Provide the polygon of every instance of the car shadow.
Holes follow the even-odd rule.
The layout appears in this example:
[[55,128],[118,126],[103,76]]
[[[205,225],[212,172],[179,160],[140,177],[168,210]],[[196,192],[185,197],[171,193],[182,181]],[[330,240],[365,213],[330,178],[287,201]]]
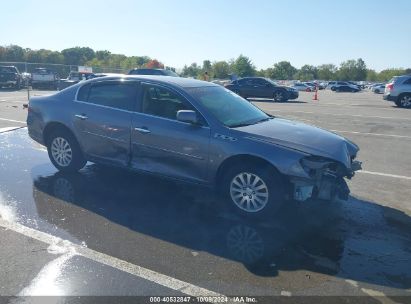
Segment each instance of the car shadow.
[[37,177],[33,185],[33,195],[39,216],[46,221],[66,231],[81,240],[95,239],[96,244],[103,244],[112,236],[96,232],[96,223],[85,219],[83,211],[73,212],[74,207],[97,215],[112,223],[123,226],[131,231],[196,251],[201,251],[243,264],[249,272],[259,276],[274,277],[281,271],[305,270],[357,281],[398,288],[411,288],[411,218],[403,212],[368,201],[352,197],[346,202],[334,202],[313,201],[305,203],[286,202],[277,215],[266,221],[238,216],[210,190],[198,186],[182,184],[122,170],[93,165],[88,166],[79,173],[69,174],[59,172],[49,176]]

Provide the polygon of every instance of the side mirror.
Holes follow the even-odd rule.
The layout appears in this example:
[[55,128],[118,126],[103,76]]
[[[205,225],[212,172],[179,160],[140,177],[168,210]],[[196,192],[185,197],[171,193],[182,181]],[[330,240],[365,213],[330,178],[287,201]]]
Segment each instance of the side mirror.
[[198,119],[197,114],[195,111],[189,110],[179,110],[177,113],[176,117],[178,121],[194,124],[198,124]]
[[271,84],[270,83],[266,83],[265,87],[266,86],[267,87],[271,87]]

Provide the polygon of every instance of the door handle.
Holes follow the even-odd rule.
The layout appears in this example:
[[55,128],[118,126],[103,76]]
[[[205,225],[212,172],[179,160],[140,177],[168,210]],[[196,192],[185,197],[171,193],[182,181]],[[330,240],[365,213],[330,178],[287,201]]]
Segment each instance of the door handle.
[[151,131],[146,128],[142,127],[144,128],[139,128],[135,127],[134,130],[139,132],[145,134],[151,133]]
[[87,116],[83,114],[76,114],[75,117],[81,119],[81,120],[85,120],[88,119],[88,116]]

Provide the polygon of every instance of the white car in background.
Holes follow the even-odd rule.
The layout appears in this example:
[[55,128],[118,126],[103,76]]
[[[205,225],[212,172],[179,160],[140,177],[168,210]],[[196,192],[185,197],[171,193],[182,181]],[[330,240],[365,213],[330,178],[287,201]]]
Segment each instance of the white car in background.
[[372,92],[379,94],[383,94],[385,90],[385,84],[380,84],[382,85],[373,86],[372,88]]
[[294,85],[292,86],[295,90],[300,91],[311,92],[313,90],[312,87],[304,83],[294,83]]

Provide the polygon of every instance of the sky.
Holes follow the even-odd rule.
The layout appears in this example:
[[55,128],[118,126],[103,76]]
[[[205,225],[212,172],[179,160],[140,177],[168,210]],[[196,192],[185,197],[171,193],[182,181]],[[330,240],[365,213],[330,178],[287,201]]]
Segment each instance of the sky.
[[201,64],[206,58],[211,61],[228,60],[242,54],[249,57],[258,69],[267,68],[284,59],[299,69],[304,64],[317,65],[331,63],[338,65],[344,60],[362,58],[369,68],[379,71],[386,68],[411,68],[411,0],[382,1],[378,0],[288,0],[129,0],[101,1],[11,0],[6,0],[1,3],[0,34],[0,45],[16,44],[25,48],[59,50],[76,46],[88,46],[95,50],[108,50],[113,53],[141,56],[145,55],[159,60],[165,64],[179,69],[194,62]]

